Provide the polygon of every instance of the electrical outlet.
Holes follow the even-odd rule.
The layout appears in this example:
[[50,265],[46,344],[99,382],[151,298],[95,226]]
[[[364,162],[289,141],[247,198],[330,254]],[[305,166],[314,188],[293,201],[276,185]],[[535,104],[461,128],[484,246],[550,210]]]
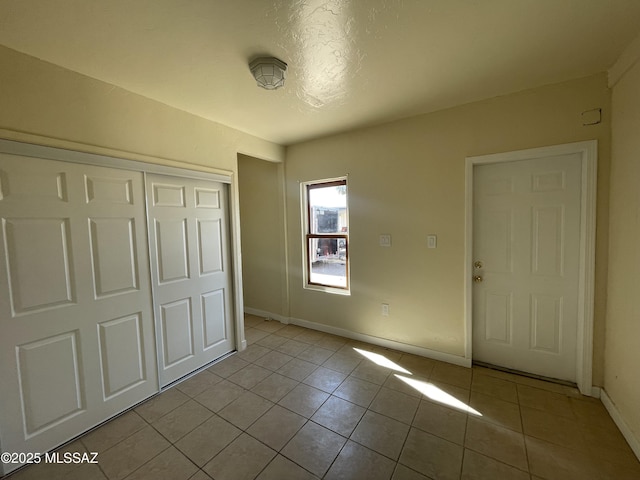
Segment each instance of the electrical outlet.
[[383,247],[391,247],[391,235],[387,234],[383,234],[379,236],[379,245]]
[[389,304],[383,303],[381,306],[381,312],[382,316],[389,316]]

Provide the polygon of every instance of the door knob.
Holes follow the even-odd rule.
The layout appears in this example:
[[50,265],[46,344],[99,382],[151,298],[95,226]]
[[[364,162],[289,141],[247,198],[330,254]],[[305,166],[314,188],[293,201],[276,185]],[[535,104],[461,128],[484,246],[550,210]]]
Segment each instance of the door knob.
[[483,277],[479,275],[475,275],[477,276],[473,276],[473,280],[475,283],[479,283],[483,281]]

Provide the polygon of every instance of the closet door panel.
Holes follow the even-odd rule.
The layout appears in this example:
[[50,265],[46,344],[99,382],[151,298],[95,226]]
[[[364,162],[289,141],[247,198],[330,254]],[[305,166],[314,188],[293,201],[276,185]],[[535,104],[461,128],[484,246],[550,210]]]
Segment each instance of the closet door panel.
[[[155,356],[143,177],[142,173],[95,166],[0,153],[0,332],[0,446],[7,452],[45,452],[157,392],[158,386]],[[5,474],[18,465],[2,465]]]
[[234,346],[229,246],[227,185],[217,182],[147,174],[149,230],[155,308],[156,328],[161,386],[165,386],[198,368],[233,350]]

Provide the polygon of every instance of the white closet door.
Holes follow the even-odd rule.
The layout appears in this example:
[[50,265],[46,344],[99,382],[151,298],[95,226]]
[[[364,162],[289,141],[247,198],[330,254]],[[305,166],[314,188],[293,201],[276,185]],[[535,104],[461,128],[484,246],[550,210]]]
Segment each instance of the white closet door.
[[[150,282],[142,173],[26,157],[0,153],[0,353],[0,444],[5,452],[45,452],[158,391],[153,331]],[[5,474],[18,465],[4,465]]]
[[234,342],[229,245],[227,188],[225,184],[216,182],[149,174],[147,178],[147,196],[151,259],[160,384],[164,386],[233,350]]

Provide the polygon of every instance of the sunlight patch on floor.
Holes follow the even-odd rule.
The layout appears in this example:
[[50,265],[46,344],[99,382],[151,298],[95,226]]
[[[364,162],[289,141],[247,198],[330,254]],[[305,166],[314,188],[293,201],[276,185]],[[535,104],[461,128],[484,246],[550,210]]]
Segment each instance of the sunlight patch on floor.
[[382,355],[357,348],[353,349],[366,358],[380,366],[404,373],[409,375],[413,375],[409,371]]
[[415,389],[432,400],[437,402],[457,409],[477,416],[482,416],[482,414],[468,405],[454,397],[440,388],[433,384],[428,382],[402,376],[403,375],[394,374],[395,377],[401,380]]
[[[482,414],[437,386],[429,382],[419,380],[394,373],[395,378],[396,377],[430,399],[441,404],[478,416],[482,416]],[[412,373],[383,355],[354,347],[354,350],[369,360],[378,365],[401,373],[407,375],[412,375]]]

